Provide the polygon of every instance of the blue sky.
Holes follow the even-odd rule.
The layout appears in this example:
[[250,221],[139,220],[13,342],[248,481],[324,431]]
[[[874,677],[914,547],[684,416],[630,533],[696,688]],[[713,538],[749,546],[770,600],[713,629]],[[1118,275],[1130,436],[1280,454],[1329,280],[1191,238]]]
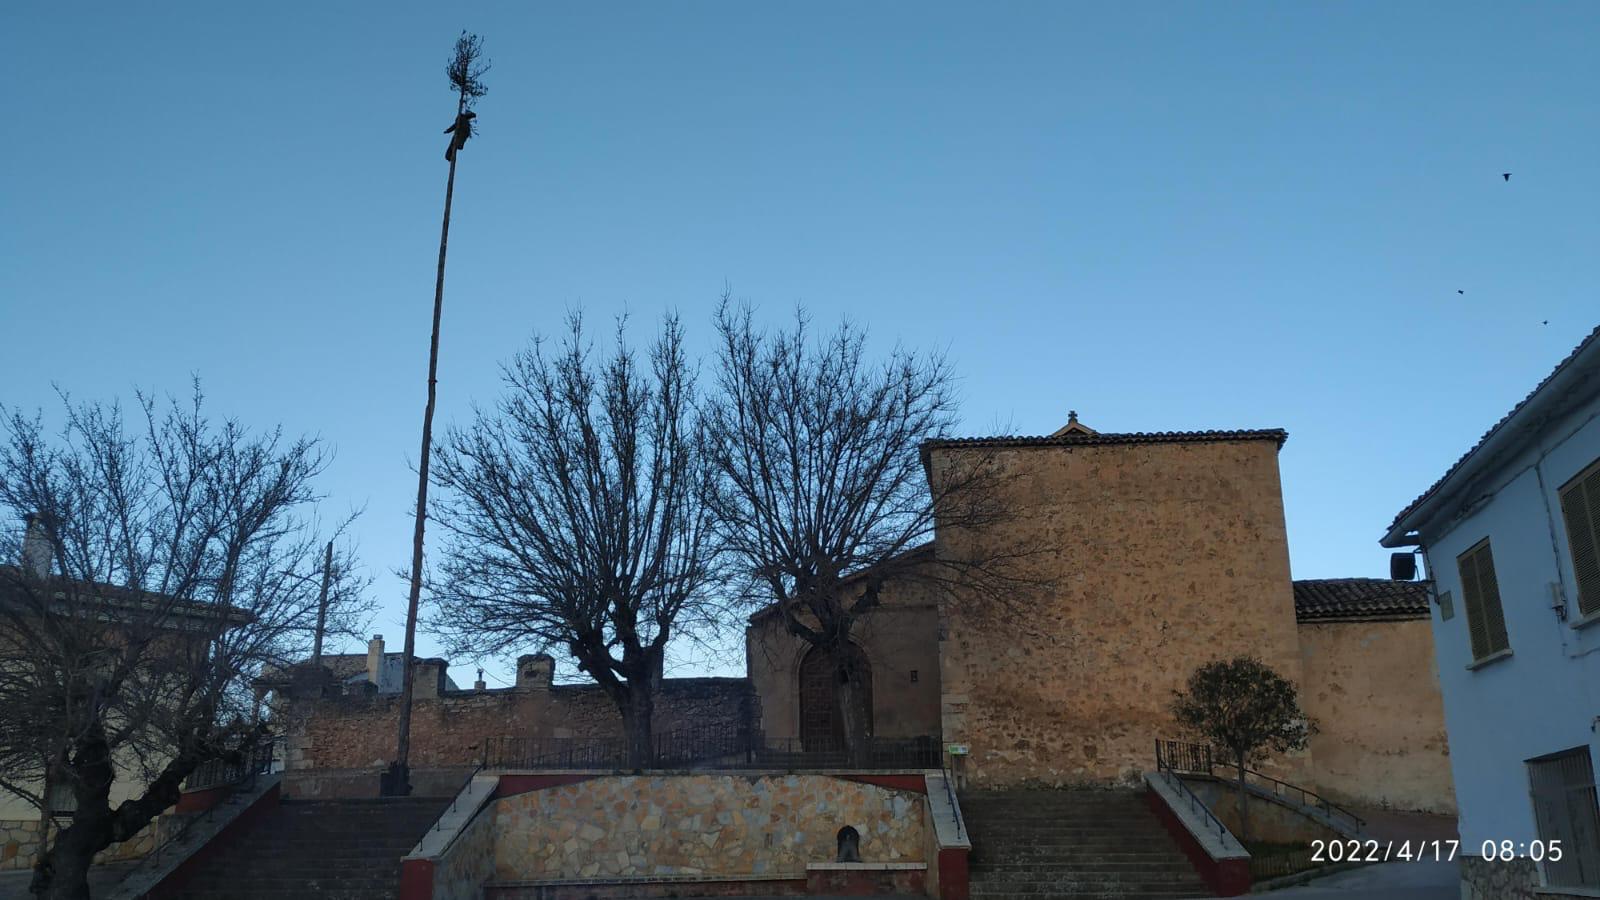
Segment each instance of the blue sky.
[[580,304],[594,318],[629,310],[642,328],[677,309],[700,345],[723,284],[776,319],[802,302],[825,324],[847,315],[868,326],[878,343],[945,349],[961,374],[968,431],[1051,432],[1073,409],[1100,431],[1283,427],[1291,433],[1281,459],[1294,576],[1384,575],[1380,530],[1600,321],[1600,91],[1600,8],[1592,4],[1252,3],[758,4],[7,4],[0,17],[5,133],[0,180],[1,403],[49,407],[54,383],[82,398],[129,397],[136,386],[178,392],[198,373],[217,412],[321,435],[339,454],[325,482],[336,509],[366,504],[359,540],[386,609],[373,628],[399,643],[405,585],[387,573],[406,564],[446,143],[454,105],[440,70],[460,29],[483,33],[494,66],[458,179],[441,359],[440,425],[497,394],[496,364]]

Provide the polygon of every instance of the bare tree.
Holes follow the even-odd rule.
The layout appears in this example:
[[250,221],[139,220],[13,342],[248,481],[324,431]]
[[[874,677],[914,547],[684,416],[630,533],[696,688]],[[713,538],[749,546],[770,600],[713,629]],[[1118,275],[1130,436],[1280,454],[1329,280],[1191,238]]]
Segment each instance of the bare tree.
[[435,622],[454,649],[493,654],[521,648],[564,650],[616,703],[625,727],[629,765],[644,767],[652,747],[651,719],[669,641],[716,625],[719,618],[711,593],[717,577],[709,513],[702,503],[706,471],[695,451],[694,374],[684,355],[680,323],[669,317],[650,349],[647,371],[634,359],[619,321],[614,352],[597,361],[584,335],[581,318],[573,316],[566,340],[551,354],[538,341],[504,368],[506,392],[494,414],[480,411],[469,428],[451,431],[438,450],[435,482],[446,491],[432,515],[450,535],[439,577],[429,582]]
[[[318,498],[312,486],[326,459],[315,440],[285,438],[279,431],[254,434],[235,421],[207,418],[197,385],[191,402],[158,404],[141,396],[138,419],[130,425],[117,405],[73,404],[63,397],[64,423],[59,433],[44,428],[42,416],[1,409],[0,504],[20,525],[0,535],[0,553],[20,563],[0,567],[0,786],[46,810],[56,794],[70,794],[75,811],[64,826],[53,831],[35,866],[32,892],[50,898],[87,898],[86,872],[96,852],[135,835],[178,799],[182,781],[204,762],[226,755],[252,734],[250,680],[266,666],[284,667],[309,645],[316,627],[322,547],[311,512]],[[356,595],[335,584],[330,628],[358,632],[364,607]],[[112,805],[112,783],[129,798]],[[351,571],[350,559],[340,559],[337,571]]]
[[437,371],[448,242],[454,188],[459,152],[476,130],[474,103],[488,92],[482,79],[490,67],[482,57],[482,38],[463,32],[458,38],[446,70],[447,79],[459,102],[455,121],[443,132],[452,136],[444,156],[449,164],[443,213],[432,316],[425,409],[422,424],[408,600],[403,652],[403,681],[397,733],[396,757],[382,781],[383,794],[410,794],[409,771],[410,728],[415,680],[415,635],[421,591],[433,421],[437,391]]
[[725,294],[717,316],[719,390],[705,406],[705,454],[719,477],[712,503],[727,549],[744,578],[744,599],[777,607],[787,632],[827,654],[835,673],[835,698],[848,752],[858,761],[869,739],[862,659],[851,638],[858,621],[880,605],[887,582],[928,582],[945,591],[1004,584],[1012,598],[1031,583],[1011,564],[1028,553],[1025,548],[956,553],[916,551],[934,540],[936,526],[975,529],[1001,522],[1011,514],[996,503],[1003,474],[982,451],[949,459],[931,479],[918,450],[925,441],[948,434],[958,422],[950,368],[941,356],[896,349],[878,363],[867,357],[865,333],[846,323],[827,336],[815,337],[802,310],[790,329],[766,332],[755,327],[749,306],[735,308]]

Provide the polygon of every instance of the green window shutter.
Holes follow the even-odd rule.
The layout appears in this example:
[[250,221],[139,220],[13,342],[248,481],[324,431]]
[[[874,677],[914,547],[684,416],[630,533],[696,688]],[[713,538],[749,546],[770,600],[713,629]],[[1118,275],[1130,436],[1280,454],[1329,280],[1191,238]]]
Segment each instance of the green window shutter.
[[1491,547],[1486,541],[1476,553],[1485,626],[1488,638],[1489,654],[1509,649],[1509,644],[1498,585],[1493,563]]
[[1587,616],[1600,612],[1600,461],[1561,489],[1560,497],[1577,588],[1577,596],[1580,615]]
[[1472,655],[1475,660],[1484,658],[1491,652],[1488,648],[1488,634],[1486,629],[1482,598],[1474,548],[1458,557],[1458,569],[1462,585],[1463,604],[1468,626]]
[[1480,660],[1510,648],[1490,543],[1486,538],[1457,558],[1473,656],[1474,660]]

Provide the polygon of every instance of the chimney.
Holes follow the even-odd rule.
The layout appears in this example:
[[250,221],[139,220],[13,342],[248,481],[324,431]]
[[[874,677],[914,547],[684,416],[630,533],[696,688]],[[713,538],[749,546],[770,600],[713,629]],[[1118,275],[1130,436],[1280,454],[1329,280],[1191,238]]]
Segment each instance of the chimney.
[[384,658],[384,640],[382,634],[374,634],[369,644],[367,659],[367,670],[368,680],[375,685],[380,685],[380,681]]
[[474,683],[474,690],[480,693],[486,691],[486,683],[484,679],[484,670],[480,667],[477,671],[477,679]]
[[553,678],[554,658],[546,654],[520,656],[517,662],[516,685],[517,689],[548,690],[551,686]]
[[415,698],[437,698],[444,692],[447,664],[445,660],[437,658],[430,658],[416,660],[413,689]]
[[54,548],[43,515],[31,513],[25,516],[25,531],[22,550],[22,563],[25,570],[35,577],[43,579],[50,576],[53,565]]

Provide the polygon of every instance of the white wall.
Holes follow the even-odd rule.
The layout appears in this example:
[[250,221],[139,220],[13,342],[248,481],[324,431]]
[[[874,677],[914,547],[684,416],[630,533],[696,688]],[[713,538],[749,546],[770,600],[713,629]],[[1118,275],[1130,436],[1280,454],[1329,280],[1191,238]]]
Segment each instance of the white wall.
[[[1458,806],[1463,855],[1478,856],[1484,840],[1525,842],[1537,838],[1525,760],[1587,744],[1600,770],[1600,739],[1595,730],[1600,711],[1600,621],[1573,627],[1578,611],[1571,556],[1556,490],[1600,456],[1600,402],[1599,398],[1574,414],[1545,428],[1539,440],[1472,493],[1494,495],[1470,515],[1454,523],[1430,523],[1422,529],[1438,592],[1452,594],[1455,615],[1445,622],[1436,603],[1431,613]],[[1490,539],[1512,656],[1473,669],[1466,611],[1455,557],[1486,537]],[[1551,583],[1559,584],[1567,603],[1569,622],[1560,622],[1552,608]]]

